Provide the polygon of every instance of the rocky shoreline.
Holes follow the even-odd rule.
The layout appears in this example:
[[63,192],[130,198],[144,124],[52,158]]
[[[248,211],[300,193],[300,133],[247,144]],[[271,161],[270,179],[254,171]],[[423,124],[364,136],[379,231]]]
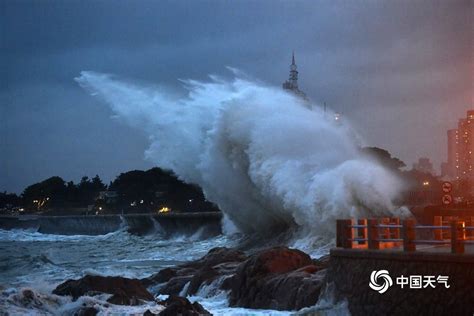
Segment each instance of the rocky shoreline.
[[[250,254],[234,249],[220,247],[211,249],[203,258],[173,267],[163,269],[155,274],[143,279],[131,279],[122,277],[86,276],[77,280],[69,280],[57,286],[52,293],[61,296],[71,296],[74,301],[85,295],[90,296],[106,294],[112,295],[106,301],[111,304],[137,306],[153,300],[164,308],[157,314],[148,310],[143,314],[148,316],[155,315],[211,315],[198,302],[191,303],[186,297],[197,293],[199,289],[207,286],[217,291],[221,290],[228,293],[229,306],[257,309],[286,310],[297,310],[315,305],[326,282],[326,273],[329,261],[327,256],[315,261],[302,251],[285,247],[275,247]],[[76,312],[76,315],[95,315],[99,312],[92,307],[85,306]],[[157,295],[169,295],[165,301],[157,299]]]

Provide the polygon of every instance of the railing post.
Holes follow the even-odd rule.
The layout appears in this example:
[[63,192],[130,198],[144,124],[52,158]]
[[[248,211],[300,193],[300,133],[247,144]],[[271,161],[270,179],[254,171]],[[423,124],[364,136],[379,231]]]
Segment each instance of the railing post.
[[416,238],[415,223],[415,221],[411,219],[408,219],[403,221],[403,241],[404,251],[410,251],[408,252],[415,251],[416,249],[416,245],[414,242]]
[[352,239],[354,238],[353,229],[351,226],[353,222],[352,219],[346,219],[344,220],[337,220],[337,235],[336,239],[337,239],[336,245],[339,247],[348,248],[348,249],[352,248],[353,243]]
[[378,227],[375,227],[379,224],[378,223],[377,219],[369,219],[367,220],[368,230],[368,248],[371,249],[380,249],[380,244],[379,240]]
[[[400,239],[400,229],[401,228],[397,227],[393,229],[393,238],[396,239]],[[392,218],[391,221],[392,224],[396,225],[400,225],[400,218]]]
[[[359,228],[359,232],[361,232],[358,234],[360,238],[367,239],[368,237],[367,219],[359,219],[358,221],[358,225],[364,225],[367,227],[363,228]],[[360,241],[359,244],[363,244],[367,245],[368,244],[367,240],[363,241]]]
[[464,222],[456,221],[452,221],[451,224],[451,252],[453,253],[460,254],[464,253],[464,248],[465,232],[464,228],[465,226]]
[[344,225],[343,229],[345,238],[343,241],[343,247],[349,249],[353,248],[353,240],[352,240],[354,237],[354,229],[350,226],[353,225],[353,220],[351,219],[347,219],[349,220],[344,220]]
[[338,219],[337,221],[336,219],[336,247],[342,247],[343,245],[343,241],[344,237],[343,235],[344,231],[342,230],[343,224],[343,220]]
[[[442,229],[435,229],[433,230],[434,234],[434,240],[441,240],[443,239],[442,234],[443,236],[443,232]],[[433,221],[433,226],[442,226],[442,216],[434,216]]]
[[[390,228],[383,228],[379,229],[379,236],[382,238],[387,239],[391,238],[390,233]],[[385,217],[387,218],[382,218],[380,221],[380,223],[386,225],[390,224],[390,218],[389,218]]]

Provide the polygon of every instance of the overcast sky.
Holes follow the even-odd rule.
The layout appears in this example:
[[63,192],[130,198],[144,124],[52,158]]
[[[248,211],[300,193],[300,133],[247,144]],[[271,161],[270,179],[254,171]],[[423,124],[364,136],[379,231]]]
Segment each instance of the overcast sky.
[[314,102],[323,102],[353,123],[368,145],[384,147],[410,165],[420,156],[428,156],[438,165],[446,156],[446,130],[456,126],[458,118],[464,115],[467,109],[474,108],[473,63],[474,1],[400,1],[332,1],[98,1],[9,1],[1,0],[0,17],[1,46],[0,129],[0,189],[20,193],[25,186],[54,175],[76,181],[82,176],[99,174],[107,182],[126,170],[150,168],[152,164],[144,160],[147,136],[111,118],[112,113],[108,107],[82,90],[73,79],[83,70],[111,73],[128,78],[179,89],[178,78],[205,79],[208,73],[226,74],[225,65],[239,68],[250,75],[273,85],[280,85],[288,76],[291,51],[295,49],[300,75],[300,86]]

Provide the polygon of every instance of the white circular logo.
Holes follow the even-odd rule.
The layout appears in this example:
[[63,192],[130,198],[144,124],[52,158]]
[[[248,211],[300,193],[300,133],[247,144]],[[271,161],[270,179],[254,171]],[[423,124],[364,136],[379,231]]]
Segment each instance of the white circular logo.
[[[372,271],[370,278],[369,287],[374,290],[380,292],[378,293],[382,294],[387,291],[389,287],[393,285],[393,282],[387,270],[380,270],[378,271]],[[379,284],[378,282],[380,278],[383,283]]]

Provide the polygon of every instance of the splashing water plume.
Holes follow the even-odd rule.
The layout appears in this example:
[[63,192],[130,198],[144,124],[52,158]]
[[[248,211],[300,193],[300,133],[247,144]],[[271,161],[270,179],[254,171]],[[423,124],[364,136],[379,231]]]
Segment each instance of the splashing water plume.
[[278,88],[268,86],[238,77],[228,81],[211,75],[211,82],[188,80],[182,81],[189,94],[181,99],[172,97],[163,89],[146,87],[121,80],[109,75],[84,71],[76,80],[82,87],[106,101],[119,118],[131,125],[144,130],[150,137],[151,144],[145,156],[162,168],[172,170],[184,181],[202,186],[207,199],[217,204],[231,222],[243,233],[269,234],[290,229],[298,231],[300,236],[333,236],[334,219],[351,216],[370,216],[394,214],[398,212],[392,204],[399,190],[400,184],[398,178],[382,167],[360,154],[352,130],[345,125],[335,124],[330,115],[314,105],[311,110],[304,101]]

